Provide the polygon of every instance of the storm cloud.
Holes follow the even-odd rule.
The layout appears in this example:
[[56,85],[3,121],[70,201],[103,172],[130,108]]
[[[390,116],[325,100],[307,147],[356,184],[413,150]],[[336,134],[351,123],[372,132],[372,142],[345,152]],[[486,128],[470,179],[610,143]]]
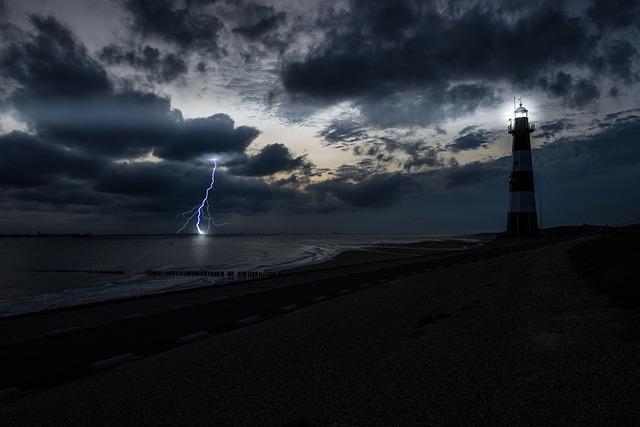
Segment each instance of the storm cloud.
[[23,132],[14,131],[0,136],[0,184],[15,187],[29,187],[43,185],[64,177],[71,179],[84,179],[93,177],[105,167],[106,163],[101,159],[88,156],[76,151],[64,149]]
[[356,207],[381,207],[390,206],[399,199],[416,190],[418,186],[417,182],[410,175],[399,174],[381,175],[374,175],[357,183],[340,180],[329,180],[312,186],[311,190],[319,193],[337,198],[340,201]]
[[[465,109],[468,113],[496,96],[489,85],[481,82],[505,79],[528,84],[550,69],[566,66],[587,65],[592,59],[600,36],[590,31],[587,19],[566,15],[562,3],[545,2],[522,9],[520,14],[511,14],[499,4],[472,2],[467,6],[457,2],[447,4],[439,9],[430,3],[416,2],[410,0],[373,2],[354,0],[349,3],[350,11],[340,24],[340,29],[327,34],[324,41],[300,59],[294,59],[284,65],[281,76],[284,86],[289,93],[329,100],[357,99],[365,114],[378,124],[382,114],[376,106],[381,101],[386,114],[393,116],[395,108],[405,112],[389,123],[399,121],[401,117],[422,112],[421,121],[441,120]],[[590,95],[585,82],[579,80],[574,98],[576,103],[587,102]],[[396,96],[403,101],[394,103],[388,100]],[[451,105],[450,111],[443,110],[447,103]],[[526,54],[515,54],[525,48]],[[476,80],[473,84],[459,82]],[[330,25],[331,15],[325,24]]]
[[602,29],[609,27],[627,27],[640,22],[640,1],[636,0],[594,0],[593,4],[587,8],[587,15]]
[[[179,111],[172,108],[168,97],[131,87],[114,85],[101,65],[67,27],[52,17],[31,15],[32,31],[3,45],[2,70],[16,85],[9,98],[9,104],[28,123],[31,133],[17,131],[0,136],[0,185],[8,190],[5,195],[23,209],[84,212],[84,206],[104,205],[112,213],[174,213],[193,203],[193,195],[200,192],[210,173],[206,154],[237,153],[242,160],[229,165],[229,173],[222,168],[216,177],[222,197],[215,207],[222,213],[232,210],[236,214],[253,214],[276,210],[306,212],[343,210],[350,206],[387,206],[395,198],[374,196],[376,189],[397,189],[411,178],[405,177],[372,177],[364,182],[352,182],[344,188],[337,182],[304,190],[278,182],[269,183],[258,178],[280,172],[312,173],[313,165],[304,156],[295,156],[283,144],[268,144],[253,156],[243,153],[260,132],[255,128],[235,125],[234,119],[224,113],[201,118],[184,119]],[[125,160],[149,153],[163,161],[152,162]],[[119,57],[110,57],[109,61],[126,60]],[[68,81],[65,76],[77,77]]]
[[249,17],[245,18],[248,22],[233,29],[234,32],[254,41],[265,39],[267,35],[280,27],[286,20],[286,13],[280,11],[276,11],[273,6],[266,6],[254,3],[246,9],[250,11]]
[[267,176],[279,172],[291,171],[297,169],[307,166],[311,166],[304,156],[295,157],[285,145],[281,144],[271,144],[262,148],[257,154],[248,157],[240,164],[231,167],[231,172],[236,175],[255,176]]
[[159,82],[170,82],[187,73],[187,65],[185,61],[175,53],[162,54],[158,49],[148,45],[143,48],[141,52],[126,49],[114,44],[103,47],[99,54],[99,58],[109,64],[114,65],[118,65],[125,64],[135,68],[144,70],[152,80]]
[[559,72],[550,79],[543,77],[540,80],[540,85],[554,96],[561,97],[567,106],[580,108],[585,106],[595,99],[600,98],[600,91],[593,81],[584,78],[576,79],[570,74],[563,72]]
[[496,139],[496,132],[491,132],[485,129],[479,128],[476,126],[468,126],[460,131],[458,135],[454,140],[455,141],[446,147],[454,152],[472,150],[476,150],[482,148],[486,148],[490,143]]
[[227,114],[218,114],[203,118],[183,119],[181,112],[171,108],[170,98],[128,86],[116,87],[108,77],[106,72],[68,28],[53,18],[33,15],[29,17],[35,31],[18,40],[13,40],[4,48],[0,65],[4,74],[20,86],[9,96],[9,102],[40,138],[92,154],[120,158],[141,156],[151,153],[159,157],[174,160],[191,160],[207,154],[230,152],[243,152],[259,133],[257,129],[244,126],[236,127],[234,122]]
[[602,220],[617,221],[624,210],[637,209],[639,194],[627,184],[638,180],[640,156],[637,141],[640,130],[637,103],[640,79],[637,26],[640,22],[640,1],[594,0],[526,2],[486,1],[353,0],[324,2],[169,0],[122,0],[110,3],[115,16],[98,16],[85,7],[71,13],[59,13],[40,1],[26,0],[22,6],[0,2],[0,222],[4,228],[28,214],[74,227],[78,218],[90,218],[96,229],[107,222],[113,231],[131,226],[137,230],[172,231],[177,215],[196,202],[210,179],[212,158],[219,159],[214,196],[216,214],[270,230],[272,218],[282,218],[282,228],[294,223],[308,231],[358,228],[382,220],[388,229],[440,227],[437,231],[470,225],[476,229],[503,227],[510,166],[508,134],[504,131],[513,96],[522,95],[538,130],[532,136],[536,188],[545,196],[546,217],[559,223],[603,210]]
[[154,37],[186,49],[195,49],[204,50],[213,54],[220,54],[222,49],[220,44],[219,35],[224,26],[218,17],[199,8],[199,2],[195,2],[189,8],[179,2],[168,0],[125,0],[124,5],[130,12],[133,19],[134,31],[146,37]]

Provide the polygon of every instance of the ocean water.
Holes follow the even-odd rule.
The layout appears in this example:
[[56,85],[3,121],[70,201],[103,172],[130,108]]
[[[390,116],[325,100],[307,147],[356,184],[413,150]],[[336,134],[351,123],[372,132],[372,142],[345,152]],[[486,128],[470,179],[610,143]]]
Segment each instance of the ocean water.
[[[220,281],[209,277],[181,276],[150,277],[144,274],[145,269],[273,271],[329,259],[344,250],[379,243],[408,243],[427,240],[440,240],[438,236],[396,234],[298,234],[294,235],[227,235],[205,236],[118,236],[70,237],[17,237],[0,239],[0,316],[43,310],[65,306],[216,284]],[[101,274],[78,272],[84,270],[123,271],[124,274]]]

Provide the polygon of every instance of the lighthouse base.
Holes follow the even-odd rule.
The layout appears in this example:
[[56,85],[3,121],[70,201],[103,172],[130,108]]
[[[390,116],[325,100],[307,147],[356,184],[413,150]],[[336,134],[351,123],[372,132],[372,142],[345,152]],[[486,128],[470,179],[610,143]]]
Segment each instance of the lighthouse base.
[[507,229],[506,234],[511,237],[536,237],[539,233],[539,229],[537,223],[537,216],[536,212],[511,212],[508,214],[507,225]]

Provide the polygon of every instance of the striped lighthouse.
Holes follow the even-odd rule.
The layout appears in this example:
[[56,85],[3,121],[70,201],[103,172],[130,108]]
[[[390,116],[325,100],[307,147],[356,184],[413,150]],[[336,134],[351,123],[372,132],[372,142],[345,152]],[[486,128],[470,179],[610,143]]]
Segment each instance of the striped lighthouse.
[[507,235],[514,237],[530,237],[538,234],[537,216],[535,200],[533,171],[530,138],[530,134],[535,130],[535,126],[528,123],[528,110],[524,108],[520,99],[519,105],[514,111],[514,121],[508,126],[508,131],[512,136],[512,170],[509,180],[509,210],[507,222]]

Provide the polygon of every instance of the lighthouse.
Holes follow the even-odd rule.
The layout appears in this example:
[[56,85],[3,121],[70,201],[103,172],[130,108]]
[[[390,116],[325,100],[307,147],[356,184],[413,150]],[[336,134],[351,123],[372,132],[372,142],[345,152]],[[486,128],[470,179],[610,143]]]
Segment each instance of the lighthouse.
[[507,131],[512,135],[512,171],[509,178],[509,209],[507,221],[507,235],[514,237],[532,237],[538,234],[537,216],[535,199],[530,134],[535,130],[535,126],[529,123],[527,110],[520,99],[518,107],[514,109],[514,118]]

